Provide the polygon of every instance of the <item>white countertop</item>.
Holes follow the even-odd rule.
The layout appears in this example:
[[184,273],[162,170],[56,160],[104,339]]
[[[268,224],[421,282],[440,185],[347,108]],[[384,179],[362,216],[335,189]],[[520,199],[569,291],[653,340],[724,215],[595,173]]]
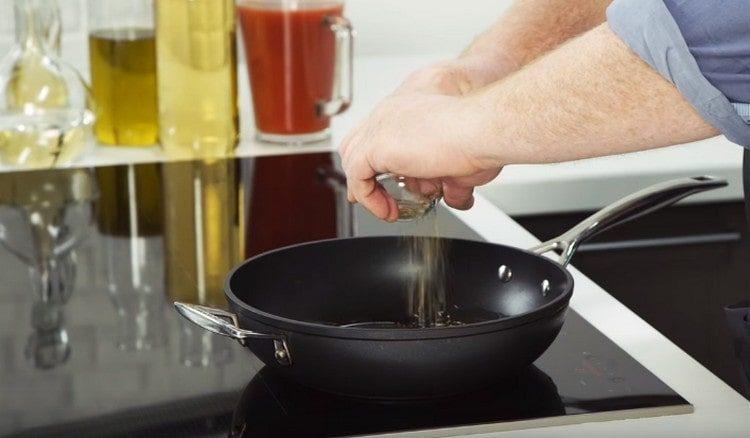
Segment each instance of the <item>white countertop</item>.
[[729,187],[688,198],[684,203],[742,200],[743,196],[742,173],[742,161],[743,149],[720,136],[703,141],[660,149],[623,155],[584,160],[576,162],[547,165],[510,166],[503,170],[499,178],[482,190],[483,194],[510,215],[528,215],[599,209],[615,199],[657,182],[687,176],[712,175],[729,180]]
[[[741,168],[743,149],[722,138],[714,138],[705,141],[616,157],[608,157],[561,164],[529,166],[508,166],[497,180],[481,190],[484,195],[510,215],[518,215],[590,210],[604,206],[608,201],[652,183],[676,177],[707,174],[728,178],[730,187],[691,198],[686,202],[698,202],[710,200],[738,200],[742,198]],[[252,111],[244,66],[240,66],[241,141],[236,152],[238,156],[254,156],[334,150],[343,137],[360,119],[364,118],[377,102],[393,90],[410,71],[438,60],[442,56],[396,56],[392,57],[359,57],[355,63],[355,102],[347,113],[333,119],[333,140],[307,146],[271,145],[255,141]],[[76,164],[84,166],[168,160],[158,147],[145,148],[98,147]]]
[[[571,267],[576,287],[570,304],[573,309],[637,360],[694,406],[695,412],[691,414],[559,426],[500,432],[514,426],[504,423],[465,427],[435,431],[407,433],[397,436],[459,436],[471,434],[488,434],[483,436],[562,437],[594,438],[627,436],[654,437],[750,437],[750,402],[744,398],[652,327],[576,269]],[[525,248],[533,246],[539,241],[487,200],[480,195],[473,209],[467,212],[453,212],[463,221],[487,241]]]

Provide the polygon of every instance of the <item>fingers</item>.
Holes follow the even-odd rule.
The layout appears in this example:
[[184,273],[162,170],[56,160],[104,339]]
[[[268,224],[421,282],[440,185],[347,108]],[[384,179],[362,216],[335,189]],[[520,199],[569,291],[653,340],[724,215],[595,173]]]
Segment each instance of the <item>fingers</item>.
[[372,166],[368,157],[363,151],[354,147],[343,157],[344,168],[347,175],[347,188],[349,202],[359,203],[377,217],[383,220],[393,222],[398,219],[398,207],[396,202],[376,180],[377,171]]
[[[349,153],[349,150],[352,143],[356,141],[357,135],[360,129],[358,128],[352,131],[347,135],[339,146],[338,151],[341,158],[341,165],[347,174],[346,170],[348,167],[348,163],[352,154]],[[351,188],[351,184],[347,180],[347,195],[348,202],[353,203],[357,203],[356,197]],[[347,179],[349,179],[347,175]]]
[[359,132],[360,128],[358,127],[351,131],[342,141],[338,148],[339,155],[341,158],[343,167],[346,168],[346,163],[350,154],[348,153],[352,143],[354,143],[358,132]]
[[450,206],[457,209],[466,210],[472,207],[474,203],[474,195],[473,197],[474,188],[488,183],[497,177],[502,169],[490,169],[471,174],[466,176],[454,178],[450,178],[443,180],[444,201]]
[[468,210],[473,206],[474,202],[473,194],[474,190],[474,186],[463,186],[446,180],[443,184],[443,197],[446,204],[453,208],[461,210]]
[[390,197],[382,186],[375,182],[374,178],[364,179],[349,178],[349,189],[354,201],[359,203],[377,217],[383,220],[394,221],[398,219],[398,208],[395,201]]
[[442,191],[442,185],[440,180],[405,177],[400,182],[403,186],[403,190],[408,192],[401,197],[408,200],[411,198],[420,199],[425,197],[432,198],[439,196]]
[[419,189],[421,194],[426,197],[432,199],[437,198],[441,196],[443,191],[441,179],[429,179],[427,180],[421,180]]

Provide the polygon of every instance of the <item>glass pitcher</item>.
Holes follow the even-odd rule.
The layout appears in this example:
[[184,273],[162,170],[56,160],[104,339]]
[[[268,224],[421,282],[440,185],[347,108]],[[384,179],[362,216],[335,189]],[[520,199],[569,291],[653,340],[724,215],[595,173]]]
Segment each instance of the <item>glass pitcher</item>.
[[282,143],[306,143],[324,140],[330,137],[330,118],[347,110],[352,100],[352,81],[353,31],[351,23],[343,16],[344,0],[238,0],[238,16],[242,31],[252,94],[258,140]]
[[59,48],[59,10],[56,0],[13,0],[16,26],[16,44],[0,64],[0,168],[31,167],[51,167],[70,164],[91,144],[91,126],[94,120],[88,88],[76,70],[62,62],[57,55]]

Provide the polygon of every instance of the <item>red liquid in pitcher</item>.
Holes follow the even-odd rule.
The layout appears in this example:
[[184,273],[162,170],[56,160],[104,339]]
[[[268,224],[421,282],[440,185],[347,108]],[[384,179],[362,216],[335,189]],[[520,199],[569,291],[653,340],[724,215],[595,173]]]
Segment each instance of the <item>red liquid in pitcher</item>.
[[257,129],[264,133],[283,135],[293,135],[319,132],[329,127],[330,117],[316,115],[316,106],[319,101],[327,101],[331,99],[333,84],[333,74],[335,58],[335,37],[325,21],[326,16],[342,16],[343,5],[317,9],[281,10],[255,8],[251,5],[242,5],[237,9],[242,28],[251,86]]

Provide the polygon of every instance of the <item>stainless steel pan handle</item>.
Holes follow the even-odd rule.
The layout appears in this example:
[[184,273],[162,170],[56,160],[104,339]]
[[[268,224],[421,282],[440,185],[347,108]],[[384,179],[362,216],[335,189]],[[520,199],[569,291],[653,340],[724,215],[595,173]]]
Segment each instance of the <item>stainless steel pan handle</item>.
[[727,186],[727,181],[709,176],[701,176],[689,178],[681,178],[657,184],[630,195],[602,209],[558,237],[542,243],[529,250],[539,255],[552,251],[559,252],[558,263],[563,266],[567,266],[581,243],[606,230],[666,207],[690,195]]
[[292,360],[286,340],[284,335],[260,333],[240,328],[238,324],[238,320],[235,314],[222,310],[198,305],[176,302],[175,301],[174,305],[178,313],[190,321],[208,331],[235,339],[245,346],[245,339],[268,339],[273,340],[275,351],[275,358],[280,365],[292,365]]

